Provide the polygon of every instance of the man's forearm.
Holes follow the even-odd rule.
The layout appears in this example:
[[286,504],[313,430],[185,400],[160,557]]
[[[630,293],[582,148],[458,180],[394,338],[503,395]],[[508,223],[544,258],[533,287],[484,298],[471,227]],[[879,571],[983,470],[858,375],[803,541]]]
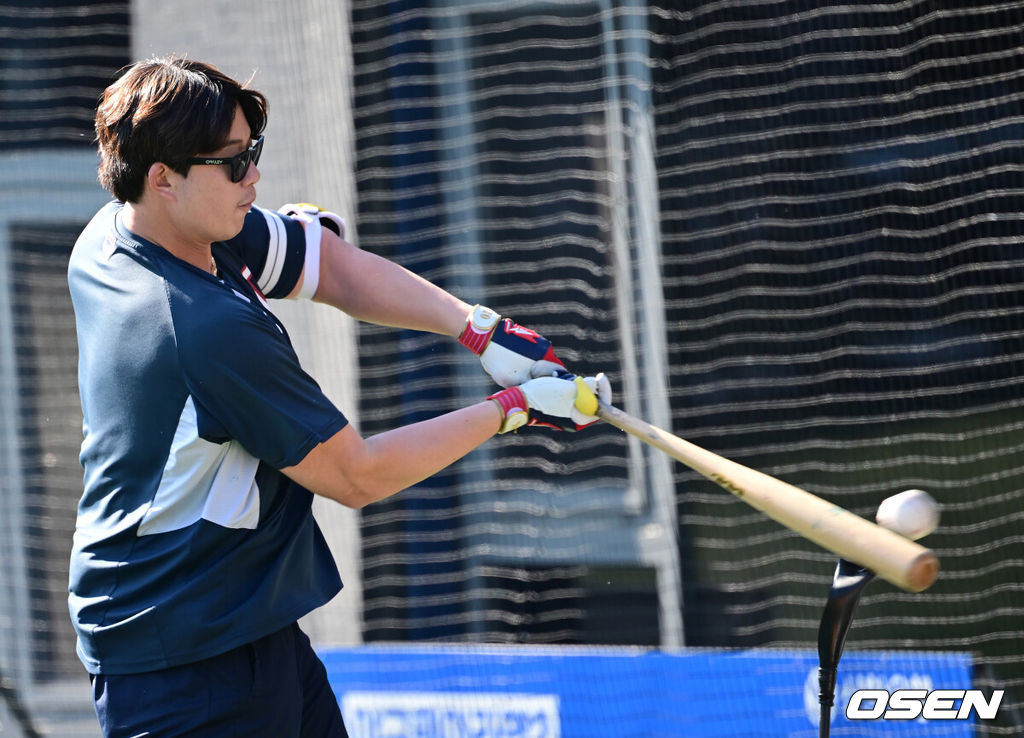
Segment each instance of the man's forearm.
[[360,320],[377,324],[430,332],[455,337],[463,330],[471,306],[442,289],[395,263],[356,248],[332,234],[325,233],[321,245],[320,278],[314,300],[335,307]]
[[312,492],[329,498],[349,507],[358,508],[386,498],[436,473],[476,448],[497,433],[503,424],[503,413],[498,403],[488,400],[417,423],[398,428],[364,439],[349,425],[316,447],[296,466],[285,468],[281,471]]

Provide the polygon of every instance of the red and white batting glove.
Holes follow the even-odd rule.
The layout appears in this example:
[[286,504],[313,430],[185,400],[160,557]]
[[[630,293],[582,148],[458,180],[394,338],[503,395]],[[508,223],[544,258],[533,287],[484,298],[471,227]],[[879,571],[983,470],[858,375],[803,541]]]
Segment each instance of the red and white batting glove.
[[458,340],[464,346],[480,357],[483,368],[500,386],[508,388],[519,385],[540,374],[550,375],[554,371],[565,371],[565,365],[555,354],[551,342],[535,331],[524,327],[483,306],[476,305],[467,319],[467,324]]
[[487,398],[496,402],[505,416],[499,434],[527,425],[538,425],[560,430],[577,431],[597,421],[598,397],[602,402],[611,403],[611,386],[603,373],[596,376],[583,378],[563,372],[555,376],[540,377],[530,380],[519,386],[505,389]]

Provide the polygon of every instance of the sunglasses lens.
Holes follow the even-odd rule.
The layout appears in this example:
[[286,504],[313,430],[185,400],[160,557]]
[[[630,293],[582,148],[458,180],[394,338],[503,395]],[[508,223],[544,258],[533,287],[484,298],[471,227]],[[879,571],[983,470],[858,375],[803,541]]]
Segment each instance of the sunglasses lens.
[[245,176],[248,170],[250,162],[257,165],[261,154],[263,145],[263,138],[261,137],[252,147],[232,159],[231,177],[231,181],[235,183],[240,182]]
[[235,183],[240,182],[245,176],[250,160],[249,152],[247,151],[231,159],[231,181]]

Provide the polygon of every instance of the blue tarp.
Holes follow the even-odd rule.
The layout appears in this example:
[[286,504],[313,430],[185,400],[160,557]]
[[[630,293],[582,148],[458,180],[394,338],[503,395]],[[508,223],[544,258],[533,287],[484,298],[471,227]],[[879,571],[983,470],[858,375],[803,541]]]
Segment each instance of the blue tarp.
[[[715,737],[817,737],[817,653],[779,650],[731,651],[698,650],[669,653],[626,648],[556,647],[415,647],[365,646],[321,651],[333,687],[341,703],[352,738],[654,738],[672,736]],[[934,736],[971,738],[971,721],[848,721],[843,713],[850,694],[857,689],[971,689],[971,660],[968,654],[920,652],[852,652],[842,656],[831,732],[837,736]]]

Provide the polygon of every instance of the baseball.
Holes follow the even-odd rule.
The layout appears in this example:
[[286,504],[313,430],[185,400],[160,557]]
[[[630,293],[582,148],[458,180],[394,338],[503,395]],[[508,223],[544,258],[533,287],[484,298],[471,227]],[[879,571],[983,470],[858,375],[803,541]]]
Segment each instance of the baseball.
[[916,540],[934,531],[939,521],[939,506],[932,496],[921,490],[911,489],[889,497],[880,504],[876,514],[876,520],[879,525],[902,535],[912,540]]

